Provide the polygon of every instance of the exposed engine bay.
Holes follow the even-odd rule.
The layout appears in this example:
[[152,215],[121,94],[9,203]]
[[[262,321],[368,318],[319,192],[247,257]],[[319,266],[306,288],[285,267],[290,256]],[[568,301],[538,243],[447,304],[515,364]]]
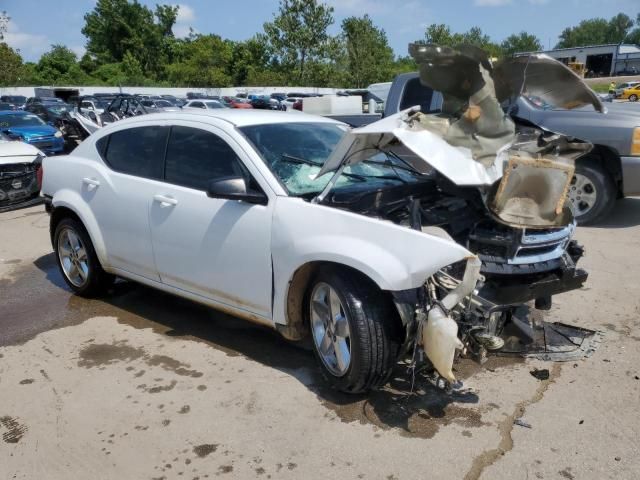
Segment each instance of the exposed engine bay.
[[[516,125],[508,114],[509,101],[527,89],[552,96],[570,109],[590,104],[598,108],[599,101],[581,80],[560,63],[540,56],[518,57],[492,65],[482,51],[474,47],[451,48],[434,45],[410,45],[410,52],[420,66],[420,82],[444,94],[442,113],[426,114],[413,108],[356,130],[343,139],[318,175],[334,171],[333,179],[314,201],[388,221],[428,234],[451,240],[467,248],[474,256],[440,270],[415,291],[392,292],[407,330],[406,350],[415,352],[420,344],[439,381],[449,387],[457,384],[452,368],[455,357],[463,354],[483,362],[489,353],[531,355],[550,360],[568,360],[590,355],[600,339],[596,332],[540,320],[540,312],[551,309],[553,295],[580,288],[587,279],[587,272],[576,266],[585,251],[572,237],[576,226],[571,205],[566,201],[577,158],[591,151],[591,144],[528,125]],[[421,181],[370,191],[331,188],[346,166],[368,161],[373,150],[398,159],[422,175]],[[532,78],[526,73],[531,66]]]

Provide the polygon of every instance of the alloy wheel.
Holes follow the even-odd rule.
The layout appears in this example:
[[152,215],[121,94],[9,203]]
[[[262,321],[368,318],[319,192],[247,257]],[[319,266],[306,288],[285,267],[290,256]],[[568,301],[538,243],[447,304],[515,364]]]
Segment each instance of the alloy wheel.
[[348,371],[351,361],[351,345],[349,324],[344,306],[337,293],[328,283],[320,282],[315,285],[310,298],[310,314],[312,334],[316,349],[325,366],[334,376],[342,376]]
[[568,197],[574,209],[574,213],[578,216],[584,215],[588,212],[595,206],[597,198],[597,191],[595,185],[587,176],[577,173],[575,173],[569,187]]
[[89,263],[86,249],[77,233],[72,228],[64,228],[60,233],[58,239],[58,255],[61,266],[66,278],[75,286],[79,288],[85,285],[89,277]]

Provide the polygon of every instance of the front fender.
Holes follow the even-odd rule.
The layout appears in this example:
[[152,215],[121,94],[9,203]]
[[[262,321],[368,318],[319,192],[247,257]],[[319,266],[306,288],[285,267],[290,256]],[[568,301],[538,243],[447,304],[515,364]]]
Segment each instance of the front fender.
[[295,272],[309,262],[331,262],[345,265],[364,273],[383,290],[394,291],[406,290],[421,286],[426,279],[445,266],[472,256],[470,252],[454,242],[397,225],[391,222],[376,219],[334,208],[310,203],[298,198],[277,197],[272,232],[272,251],[274,274],[274,320],[278,323],[286,323],[286,306],[288,287]]
[[67,208],[72,211],[79,217],[88,233],[97,256],[103,268],[108,268],[106,250],[102,234],[97,221],[93,213],[85,201],[79,193],[69,189],[63,189],[56,192],[52,200],[52,205],[54,209],[61,207]]

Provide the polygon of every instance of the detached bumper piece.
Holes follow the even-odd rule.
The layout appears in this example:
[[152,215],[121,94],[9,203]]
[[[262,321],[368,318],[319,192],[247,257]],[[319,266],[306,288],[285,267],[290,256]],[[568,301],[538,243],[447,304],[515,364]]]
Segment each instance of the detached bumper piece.
[[551,272],[534,275],[526,275],[521,277],[513,276],[508,276],[506,281],[497,277],[488,279],[477,294],[489,302],[499,305],[517,305],[541,298],[546,298],[561,293],[581,288],[589,275],[586,271],[576,267],[569,253],[566,253],[562,258],[563,267]]
[[506,324],[501,336],[505,342],[504,348],[494,354],[502,356],[523,356],[548,361],[572,361],[590,357],[601,343],[603,336],[602,332],[564,324],[557,322],[548,322],[536,317],[535,312],[523,305],[514,312],[510,322]]

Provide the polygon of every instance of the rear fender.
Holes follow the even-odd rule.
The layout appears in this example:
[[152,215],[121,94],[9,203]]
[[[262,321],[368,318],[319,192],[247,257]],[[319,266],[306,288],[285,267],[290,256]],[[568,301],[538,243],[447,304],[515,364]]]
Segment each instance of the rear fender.
[[54,209],[61,207],[67,208],[75,213],[80,219],[88,233],[99,261],[103,268],[108,269],[106,250],[102,234],[97,221],[91,210],[83,198],[75,191],[68,189],[63,189],[56,192],[52,200],[52,205]]

